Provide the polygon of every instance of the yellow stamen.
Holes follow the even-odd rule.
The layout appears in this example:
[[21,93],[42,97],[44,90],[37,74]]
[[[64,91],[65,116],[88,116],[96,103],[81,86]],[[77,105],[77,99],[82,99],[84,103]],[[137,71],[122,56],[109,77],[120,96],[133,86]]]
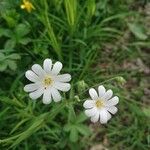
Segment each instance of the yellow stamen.
[[97,108],[100,108],[104,106],[104,104],[102,100],[97,100],[95,104]]
[[29,13],[33,10],[31,9],[35,9],[35,8],[32,3],[28,0],[23,0],[23,4],[21,5],[21,9],[26,9],[28,13],[29,11]]
[[43,81],[45,88],[46,88],[51,85],[53,81],[51,77],[49,76],[45,77],[45,79]]

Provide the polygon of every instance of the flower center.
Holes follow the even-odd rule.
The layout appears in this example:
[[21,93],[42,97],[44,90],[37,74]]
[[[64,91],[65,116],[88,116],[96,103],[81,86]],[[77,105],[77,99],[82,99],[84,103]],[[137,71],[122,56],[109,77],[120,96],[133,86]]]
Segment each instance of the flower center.
[[102,100],[97,100],[95,104],[97,108],[100,108],[104,106],[104,104]]
[[53,81],[51,77],[50,76],[46,76],[48,77],[44,77],[46,78],[43,80],[45,88],[46,87],[47,87],[52,84]]

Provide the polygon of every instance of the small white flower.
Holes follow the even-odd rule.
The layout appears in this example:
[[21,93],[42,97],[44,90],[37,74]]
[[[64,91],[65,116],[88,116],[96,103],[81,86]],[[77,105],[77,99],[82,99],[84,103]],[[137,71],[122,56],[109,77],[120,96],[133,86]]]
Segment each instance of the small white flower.
[[48,104],[51,103],[53,97],[53,99],[56,103],[57,102],[61,100],[61,96],[59,91],[58,90],[65,92],[70,90],[71,85],[68,83],[71,79],[71,75],[69,74],[59,74],[61,69],[62,69],[62,63],[58,61],[54,64],[52,64],[52,60],[50,59],[45,59],[43,65],[43,69],[39,64],[35,64],[32,66],[32,70],[28,70],[25,74],[26,78],[32,82],[34,82],[25,86],[24,89],[26,92],[30,92],[31,93],[29,95],[31,99],[36,99],[43,95],[43,102],[44,104]]
[[86,107],[85,114],[89,117],[91,117],[91,121],[94,122],[94,123],[99,121],[99,119],[102,124],[108,123],[106,122],[111,119],[111,114],[115,114],[116,113],[118,109],[114,106],[119,102],[119,98],[116,96],[112,97],[113,95],[113,94],[112,90],[108,90],[107,92],[103,85],[102,85],[98,87],[98,94],[94,88],[91,88],[89,91],[89,93],[91,97],[91,99],[85,101],[83,105],[84,107],[85,109]]

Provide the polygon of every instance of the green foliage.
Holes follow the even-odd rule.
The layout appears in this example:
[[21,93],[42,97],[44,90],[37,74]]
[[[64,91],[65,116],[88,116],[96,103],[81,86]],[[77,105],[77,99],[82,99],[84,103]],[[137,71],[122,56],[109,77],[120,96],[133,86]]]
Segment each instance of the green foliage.
[[20,55],[16,53],[8,54],[10,55],[5,55],[5,54],[1,52],[0,55],[0,71],[5,71],[7,68],[8,66],[9,68],[10,69],[14,71],[18,68],[17,67],[16,60],[20,59]]
[[24,45],[28,44],[31,40],[30,38],[26,37],[25,37],[30,31],[29,27],[27,25],[23,24],[18,24],[14,29],[14,30],[5,29],[1,29],[1,36],[5,36],[9,38],[5,44],[5,48],[8,49],[13,49],[16,45],[20,44]]
[[128,23],[128,25],[131,31],[135,36],[141,40],[146,40],[148,38],[146,34],[145,32],[144,34],[144,28],[138,24],[134,24]]
[[74,31],[76,27],[75,28],[77,21],[77,15],[78,17],[77,12],[77,3],[78,5],[77,0],[64,0],[64,2],[66,13],[68,23],[70,27],[70,29],[71,31],[69,32],[73,32]]
[[96,8],[96,4],[95,0],[87,0],[87,6],[86,4],[87,10],[87,19],[90,19],[94,16]]
[[[125,1],[117,0],[113,1],[103,0],[98,1],[94,0],[38,0],[31,0],[35,8],[30,14],[26,10],[19,9],[23,1],[15,0],[0,0],[0,79],[1,77],[0,86],[0,149],[27,149],[25,150],[39,149],[43,150],[50,149],[69,149],[73,150],[90,149],[95,145],[99,144],[104,145],[110,149],[148,150],[150,142],[149,127],[149,108],[148,104],[149,88],[148,82],[149,78],[149,59],[148,50],[150,47],[149,15],[149,3],[139,0],[129,0]],[[72,87],[69,93],[63,95],[62,102],[58,103],[53,102],[48,105],[43,105],[40,99],[36,101],[31,100],[28,95],[22,90],[26,83],[24,73],[32,64],[37,63],[41,64],[45,58],[50,58],[54,60],[60,60],[64,66],[64,72],[69,72],[72,76]],[[112,118],[107,125],[92,124],[85,115],[83,111],[83,102],[88,96],[87,92],[89,87],[95,87],[103,83],[107,88],[111,88],[120,99],[117,115]]]
[[86,114],[81,113],[80,115],[76,116],[73,106],[69,106],[68,122],[69,123],[64,126],[64,131],[69,132],[69,138],[71,142],[77,142],[79,138],[78,134],[80,133],[81,134],[85,136],[89,136],[91,132],[90,132],[89,128],[85,125],[82,123],[88,118],[84,115]]

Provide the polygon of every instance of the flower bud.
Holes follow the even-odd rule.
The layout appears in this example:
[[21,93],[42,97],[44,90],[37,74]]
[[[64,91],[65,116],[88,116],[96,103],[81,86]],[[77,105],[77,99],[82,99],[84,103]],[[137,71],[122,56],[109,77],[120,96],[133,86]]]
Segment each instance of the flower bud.
[[84,80],[80,80],[82,81],[78,81],[77,84],[77,89],[79,93],[85,91],[88,86],[85,82]]
[[126,81],[122,76],[118,76],[120,77],[117,77],[117,81],[122,84],[125,84],[126,82]]
[[76,101],[80,102],[81,101],[78,95],[75,95],[74,98]]

